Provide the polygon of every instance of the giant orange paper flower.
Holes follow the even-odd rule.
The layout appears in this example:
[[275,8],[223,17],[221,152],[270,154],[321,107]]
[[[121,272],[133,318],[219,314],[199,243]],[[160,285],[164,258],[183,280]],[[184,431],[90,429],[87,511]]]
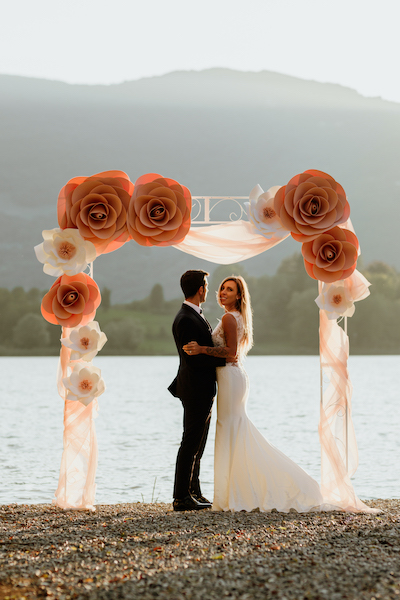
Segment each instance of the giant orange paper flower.
[[43,298],[41,306],[41,311],[44,318],[49,322],[53,324],[58,324],[64,327],[75,327],[78,325],[84,325],[93,320],[97,308],[101,301],[101,297],[99,289],[94,280],[84,273],[80,273],[72,276],[64,275],[60,276]]
[[329,175],[323,172],[315,170],[308,170],[291,178],[286,186],[280,187],[275,196],[274,207],[284,227],[290,231],[292,236],[296,241],[303,242],[310,241],[331,228],[347,221],[350,214],[350,207],[342,186]]
[[185,238],[190,228],[191,194],[189,190],[174,180],[165,178],[158,174],[150,173],[139,178],[135,183],[135,188],[129,206],[127,226],[131,237],[139,244],[145,246],[167,246],[177,244]]
[[314,279],[329,283],[345,279],[351,275],[356,267],[359,245],[358,240],[355,234],[349,230],[338,227],[335,227],[322,234],[312,241],[306,242],[302,244],[302,251],[305,267],[308,275]]
[[84,239],[93,243],[96,247],[97,255],[115,250],[129,239],[126,224],[126,219],[129,203],[134,187],[127,174],[121,171],[107,171],[88,177],[76,177],[70,180],[60,191],[57,208],[59,225],[61,229],[70,228],[77,228]]

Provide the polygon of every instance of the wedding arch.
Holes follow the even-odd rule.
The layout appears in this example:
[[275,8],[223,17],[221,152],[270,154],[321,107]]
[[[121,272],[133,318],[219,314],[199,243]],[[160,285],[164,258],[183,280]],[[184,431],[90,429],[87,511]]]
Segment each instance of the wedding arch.
[[[318,170],[308,170],[291,178],[285,186],[273,186],[265,193],[259,185],[254,187],[248,198],[233,196],[191,196],[189,189],[174,180],[152,173],[143,175],[133,183],[123,171],[107,171],[90,176],[72,178],[60,191],[57,204],[58,228],[43,231],[43,242],[35,247],[36,256],[43,265],[44,272],[58,278],[42,299],[42,315],[48,322],[62,326],[60,359],[57,377],[58,392],[64,401],[64,422],[63,449],[58,486],[53,503],[62,508],[95,510],[95,479],[98,455],[94,419],[97,413],[98,398],[106,388],[99,369],[91,361],[107,342],[94,317],[101,300],[100,291],[93,278],[93,262],[99,255],[115,251],[130,240],[145,246],[172,246],[181,251],[217,264],[234,264],[269,250],[290,236],[300,243],[306,271],[310,277],[318,281],[318,296],[315,300],[320,310],[320,385],[321,391],[319,433],[321,448],[321,489],[325,502],[347,511],[365,511],[369,509],[356,495],[350,480],[358,465],[357,445],[352,421],[351,402],[352,388],[348,372],[349,340],[347,333],[347,320],[355,311],[354,303],[369,296],[369,282],[355,269],[360,249],[350,218],[350,207],[342,186],[329,175]],[[214,221],[211,214],[217,205],[228,200],[236,204],[228,220]]]

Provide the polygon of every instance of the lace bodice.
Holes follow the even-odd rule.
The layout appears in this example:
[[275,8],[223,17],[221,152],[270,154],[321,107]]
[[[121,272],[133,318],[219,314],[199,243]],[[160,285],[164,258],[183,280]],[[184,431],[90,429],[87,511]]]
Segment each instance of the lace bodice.
[[[215,329],[213,330],[212,335],[214,346],[220,347],[222,346],[226,346],[226,341],[222,321],[219,322]],[[238,354],[240,360],[240,344],[243,338],[244,333],[244,329],[243,318],[239,311],[231,311],[230,313],[235,317],[237,324],[237,332]]]

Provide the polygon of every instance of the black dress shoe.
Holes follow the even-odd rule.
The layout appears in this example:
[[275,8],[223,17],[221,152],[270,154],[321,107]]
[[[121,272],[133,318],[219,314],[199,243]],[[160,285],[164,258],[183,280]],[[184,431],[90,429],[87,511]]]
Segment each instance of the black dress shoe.
[[183,511],[200,510],[204,509],[211,508],[211,503],[205,502],[206,503],[200,502],[191,495],[187,495],[184,499],[174,499],[173,504],[173,511]]
[[200,493],[200,495],[193,492],[191,492],[191,496],[195,498],[198,502],[210,504],[211,505],[212,503],[202,495]]

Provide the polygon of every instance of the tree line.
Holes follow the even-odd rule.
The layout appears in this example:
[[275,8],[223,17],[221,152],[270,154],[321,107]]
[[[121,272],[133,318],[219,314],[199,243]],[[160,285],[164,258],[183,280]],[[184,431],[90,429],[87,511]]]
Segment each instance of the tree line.
[[[218,266],[210,278],[209,287],[210,291],[205,306],[205,314],[214,327],[223,310],[217,304],[214,292],[223,278],[232,274],[244,276],[249,286],[253,305],[255,346],[252,352],[258,354],[313,354],[318,352],[318,309],[314,301],[318,294],[317,285],[305,272],[301,255],[296,254],[282,261],[275,275],[257,277],[248,275],[242,265]],[[102,289],[102,303],[95,316],[109,339],[101,354],[175,354],[175,349],[171,331],[172,320],[182,301],[182,297],[166,301],[162,286],[156,282],[148,297],[125,304],[111,304],[112,292],[107,288]],[[400,354],[400,272],[383,262],[374,262],[364,268],[358,268],[371,283],[371,295],[363,301],[357,302],[354,316],[348,320],[351,354]],[[48,323],[41,317],[40,304],[45,291],[34,288],[25,291],[21,286],[11,290],[0,288],[0,355],[49,354],[58,354],[60,345],[60,327]]]

